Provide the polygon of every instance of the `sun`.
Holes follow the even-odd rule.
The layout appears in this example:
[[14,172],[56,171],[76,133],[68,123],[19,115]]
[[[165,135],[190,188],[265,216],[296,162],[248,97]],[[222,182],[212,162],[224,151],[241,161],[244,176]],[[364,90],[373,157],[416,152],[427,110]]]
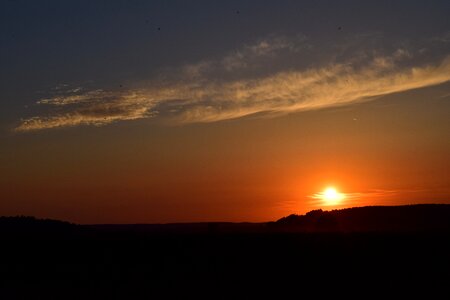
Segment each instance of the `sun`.
[[328,205],[336,205],[340,203],[345,197],[345,195],[337,191],[337,189],[333,187],[327,187],[323,192],[319,194],[319,198],[324,201],[325,204]]

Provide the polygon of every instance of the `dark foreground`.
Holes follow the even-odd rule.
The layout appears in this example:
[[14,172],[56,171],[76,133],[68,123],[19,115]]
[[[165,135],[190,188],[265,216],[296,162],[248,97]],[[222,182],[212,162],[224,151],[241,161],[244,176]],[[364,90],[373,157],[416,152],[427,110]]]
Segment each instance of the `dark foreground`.
[[421,296],[425,298],[447,298],[450,279],[450,230],[372,231],[321,230],[291,230],[271,224],[210,224],[115,226],[76,226],[64,223],[56,223],[40,227],[32,222],[33,226],[3,226],[0,255],[0,299],[230,299],[301,298],[348,297],[367,298]]

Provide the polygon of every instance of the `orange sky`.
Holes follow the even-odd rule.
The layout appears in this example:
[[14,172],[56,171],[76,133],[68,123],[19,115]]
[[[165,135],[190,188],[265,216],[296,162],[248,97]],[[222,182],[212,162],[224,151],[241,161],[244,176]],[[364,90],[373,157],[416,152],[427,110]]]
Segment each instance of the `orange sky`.
[[[147,121],[119,124],[108,127],[69,129],[11,136],[2,149],[1,162],[3,174],[9,174],[1,178],[1,211],[8,215],[29,214],[43,217],[60,218],[83,223],[185,222],[198,221],[269,221],[293,213],[304,213],[312,209],[333,209],[309,197],[331,185],[352,196],[338,207],[361,205],[390,205],[423,202],[448,202],[449,196],[450,144],[449,139],[448,102],[440,99],[422,99],[424,91],[387,96],[373,102],[347,107],[299,113],[275,118],[255,118],[182,126],[161,126]],[[425,91],[428,96],[439,92]]]
[[[331,209],[351,206],[420,203],[450,203],[450,1],[391,1],[198,1],[194,3],[158,1],[67,2],[50,0],[44,3],[8,1],[0,5],[0,173],[0,215],[30,215],[82,223],[134,223],[220,221],[271,221],[293,213],[301,214],[313,209]],[[334,186],[347,196],[338,206],[328,206],[312,197],[328,186]]]

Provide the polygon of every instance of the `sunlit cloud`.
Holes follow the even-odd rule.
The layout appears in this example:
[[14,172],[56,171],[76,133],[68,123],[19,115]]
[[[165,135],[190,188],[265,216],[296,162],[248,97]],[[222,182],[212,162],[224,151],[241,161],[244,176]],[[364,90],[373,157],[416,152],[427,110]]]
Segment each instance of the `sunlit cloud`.
[[49,108],[48,112],[24,119],[16,128],[17,131],[26,131],[83,125],[93,125],[98,126],[120,121],[148,118],[156,116],[170,120],[175,123],[212,122],[237,118],[255,114],[267,116],[318,109],[367,101],[383,95],[436,85],[450,80],[450,56],[442,57],[440,61],[416,63],[413,52],[400,48],[387,55],[374,54],[362,60],[349,59],[338,63],[332,62],[323,65],[293,68],[260,74],[251,74],[244,78],[229,78],[226,74],[239,74],[240,70],[256,64],[261,64],[266,59],[279,57],[282,50],[297,55],[297,59],[301,59],[301,51],[307,44],[304,38],[292,39],[271,37],[256,42],[216,60],[207,60],[181,67],[178,76],[160,81],[155,80],[147,83],[136,89],[110,91],[101,89],[88,90],[83,87],[70,88],[67,86],[57,89],[53,95],[37,101],[37,106]]
[[41,105],[49,105],[63,107],[63,112],[54,113],[49,116],[41,116],[33,117],[25,120],[15,129],[18,131],[25,131],[82,125],[105,125],[116,121],[131,120],[150,117],[157,112],[151,110],[153,105],[151,100],[137,91],[130,91],[123,93],[106,92],[101,90],[96,90],[78,94],[80,90],[73,90],[64,95],[59,95],[52,98],[39,100],[37,103]]

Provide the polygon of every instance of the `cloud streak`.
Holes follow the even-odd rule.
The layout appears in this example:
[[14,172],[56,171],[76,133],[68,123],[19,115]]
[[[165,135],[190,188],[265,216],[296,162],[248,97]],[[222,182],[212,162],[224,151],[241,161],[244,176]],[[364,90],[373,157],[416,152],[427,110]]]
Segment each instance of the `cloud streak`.
[[147,96],[137,91],[129,91],[121,93],[115,92],[107,92],[100,90],[78,93],[80,91],[76,89],[65,95],[59,95],[52,98],[39,100],[36,104],[55,106],[63,109],[46,116],[38,116],[23,120],[20,125],[15,129],[18,131],[27,131],[63,127],[82,125],[93,125],[97,126],[104,125],[117,121],[132,120],[150,117],[156,113],[152,111],[153,103]]
[[[282,50],[292,53],[302,53],[297,45],[304,45],[304,39],[297,39],[296,43],[289,42],[286,38],[259,40],[253,45],[247,45],[242,50],[214,61],[205,61],[181,68],[183,76],[162,82],[153,81],[137,89],[110,91],[99,89],[87,91],[82,88],[74,88],[64,91],[59,90],[57,94],[37,101],[37,105],[50,108],[49,113],[25,119],[16,127],[16,131],[27,131],[83,125],[104,125],[119,121],[142,119],[158,115],[178,123],[211,122],[242,117],[257,113],[280,114],[317,109],[366,101],[378,96],[441,84],[450,80],[450,56],[445,57],[438,63],[415,65],[413,54],[403,49],[399,49],[389,55],[376,55],[363,61],[349,61],[316,67],[312,66],[300,70],[293,69],[278,71],[272,74],[254,75],[244,78],[223,78],[219,74],[239,71],[257,58],[277,57]],[[210,76],[212,71],[219,75]]]

